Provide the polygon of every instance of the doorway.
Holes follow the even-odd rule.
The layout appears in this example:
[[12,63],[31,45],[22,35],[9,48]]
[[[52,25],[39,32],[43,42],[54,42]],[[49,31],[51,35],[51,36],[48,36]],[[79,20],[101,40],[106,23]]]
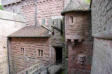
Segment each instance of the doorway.
[[62,47],[55,47],[56,55],[56,64],[58,64],[62,63]]

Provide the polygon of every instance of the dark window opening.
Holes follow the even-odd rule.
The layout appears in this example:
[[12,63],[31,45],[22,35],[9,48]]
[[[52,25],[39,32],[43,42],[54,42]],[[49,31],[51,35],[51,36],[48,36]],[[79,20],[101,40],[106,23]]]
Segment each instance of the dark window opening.
[[28,71],[26,71],[26,74],[28,74]]
[[77,45],[79,44],[79,41],[78,40],[74,40],[74,44]]
[[41,56],[43,56],[43,50],[41,50]]
[[21,53],[25,54],[24,53],[24,48],[21,48]]
[[62,48],[61,47],[57,47],[55,48],[56,52],[56,62],[57,64],[62,63]]
[[54,29],[53,27],[52,35],[54,35]]
[[74,21],[74,20],[73,16],[69,17],[71,18],[71,23],[75,22]]
[[40,50],[38,50],[38,55],[41,56],[43,56],[43,50],[38,49]]

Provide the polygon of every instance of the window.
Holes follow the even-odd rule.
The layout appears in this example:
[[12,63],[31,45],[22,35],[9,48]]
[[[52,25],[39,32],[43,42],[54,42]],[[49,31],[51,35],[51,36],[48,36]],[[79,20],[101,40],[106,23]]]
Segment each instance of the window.
[[75,22],[74,21],[74,17],[72,16],[70,16],[71,23]]
[[43,50],[40,50],[39,48],[38,52],[38,56],[43,56]]
[[21,53],[25,54],[24,53],[24,48],[21,48]]

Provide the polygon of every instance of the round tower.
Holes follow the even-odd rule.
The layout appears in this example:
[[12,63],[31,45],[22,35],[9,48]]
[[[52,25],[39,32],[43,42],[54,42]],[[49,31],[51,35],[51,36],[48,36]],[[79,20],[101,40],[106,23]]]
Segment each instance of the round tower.
[[88,24],[90,24],[90,22],[88,22],[88,18],[90,17],[90,11],[89,4],[83,2],[84,0],[83,1],[71,0],[70,2],[64,10],[63,9],[62,15],[65,16],[65,36],[66,40],[77,41],[79,42],[84,40],[85,39],[87,34],[86,33],[87,30],[86,29],[88,28]]
[[91,63],[92,49],[92,45],[91,28],[91,22],[90,7],[90,3],[86,3],[85,0],[70,0],[70,1],[63,11],[62,14],[64,16],[65,26],[65,34],[66,44],[67,46],[66,51],[68,52],[67,56],[68,54],[68,74],[90,74],[91,68]]

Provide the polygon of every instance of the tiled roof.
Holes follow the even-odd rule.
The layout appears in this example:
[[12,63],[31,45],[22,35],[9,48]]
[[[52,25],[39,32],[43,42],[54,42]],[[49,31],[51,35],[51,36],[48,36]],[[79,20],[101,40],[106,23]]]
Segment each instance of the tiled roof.
[[90,4],[89,4],[85,2],[83,1],[85,0],[71,0],[64,10],[62,11],[62,15],[69,12],[78,11],[86,11],[90,10]]
[[34,26],[27,26],[23,28],[8,36],[11,37],[49,37],[50,36],[49,31],[41,26],[36,26],[38,27]]

